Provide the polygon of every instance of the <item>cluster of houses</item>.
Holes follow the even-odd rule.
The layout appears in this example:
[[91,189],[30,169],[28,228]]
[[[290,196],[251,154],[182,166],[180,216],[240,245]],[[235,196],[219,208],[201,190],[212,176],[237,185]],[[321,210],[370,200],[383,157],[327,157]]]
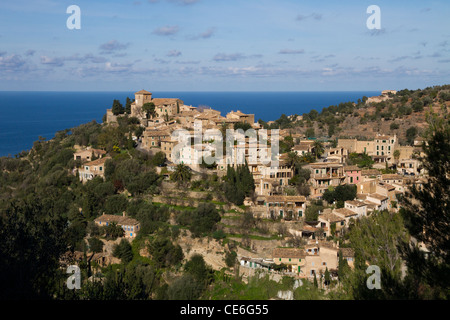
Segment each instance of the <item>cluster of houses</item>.
[[267,259],[261,258],[240,257],[240,266],[255,269],[263,269],[270,271],[276,269],[276,266],[284,265],[288,273],[300,278],[311,278],[325,274],[327,269],[329,271],[331,278],[337,278],[339,262],[339,254],[345,260],[350,268],[354,268],[354,251],[350,248],[339,248],[338,244],[328,241],[316,240],[308,242],[303,248],[274,248],[272,258]]
[[[256,144],[246,136],[232,147],[233,154],[223,154],[223,160],[217,162],[216,172],[219,176],[226,174],[227,165],[238,165],[238,154],[246,161],[255,181],[255,197],[245,199],[244,204],[249,207],[255,216],[268,219],[280,219],[284,221],[303,221],[306,209],[312,200],[321,199],[326,191],[345,184],[355,185],[357,189],[357,198],[345,202],[343,208],[326,209],[319,214],[318,221],[305,221],[297,232],[302,237],[311,242],[303,249],[293,249],[281,248],[274,250],[272,260],[242,258],[241,264],[252,267],[268,266],[270,261],[276,264],[283,263],[290,266],[292,272],[302,276],[311,276],[325,270],[336,270],[338,251],[342,252],[350,265],[353,258],[351,249],[340,248],[336,245],[321,239],[340,234],[350,225],[351,221],[367,215],[374,211],[389,210],[398,211],[397,196],[405,192],[411,183],[419,183],[426,178],[426,173],[416,155],[420,153],[421,139],[417,139],[414,146],[401,146],[396,135],[390,136],[378,133],[372,140],[362,141],[355,139],[340,139],[334,147],[324,141],[325,152],[321,158],[303,167],[311,171],[308,183],[310,190],[309,196],[287,195],[286,191],[294,174],[294,169],[289,163],[287,154],[273,153],[270,144]],[[153,98],[150,92],[142,90],[135,93],[135,100],[131,106],[131,116],[136,117],[145,130],[141,138],[135,137],[142,149],[164,152],[170,168],[174,167],[174,149],[179,142],[174,136],[174,132],[181,130],[194,134],[199,128],[204,131],[213,130],[233,129],[236,123],[246,124],[257,132],[264,131],[267,142],[275,137],[281,141],[287,136],[293,136],[295,143],[291,151],[300,156],[315,153],[315,141],[307,139],[303,136],[284,130],[273,131],[264,129],[256,122],[254,114],[245,114],[239,110],[230,112],[224,117],[221,112],[210,108],[201,108],[185,105],[182,100],[174,98]],[[85,182],[97,176],[104,177],[105,163],[109,157],[103,150],[80,148],[74,155],[74,159],[82,162],[78,172],[80,180]],[[189,166],[194,170],[202,171],[199,164],[191,161],[195,157],[213,149],[214,139],[207,140],[203,139],[200,144],[188,145],[179,150],[176,159]],[[96,224],[105,225],[114,222],[123,227],[127,237],[134,238],[139,229],[139,223],[135,220],[125,217],[104,215],[96,219]],[[373,169],[362,169],[357,166],[347,164],[351,153],[366,154],[374,160]],[[114,125],[118,119],[109,108],[107,114],[107,124]],[[154,113],[149,116],[143,106],[148,103],[154,103]],[[276,166],[270,161],[262,161],[263,157],[254,157],[252,151],[276,161]],[[382,174],[380,169],[393,169],[396,173]],[[379,99],[388,99],[391,92],[385,91]]]

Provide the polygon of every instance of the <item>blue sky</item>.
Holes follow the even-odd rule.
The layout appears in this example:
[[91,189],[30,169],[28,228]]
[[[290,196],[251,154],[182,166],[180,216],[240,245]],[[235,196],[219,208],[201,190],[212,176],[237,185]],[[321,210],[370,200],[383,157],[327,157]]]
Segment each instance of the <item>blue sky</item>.
[[[397,89],[414,89],[450,83],[450,2],[445,0],[431,1],[406,1],[356,0],[352,1],[248,0],[124,0],[120,1],[62,0],[4,1],[0,1],[0,90],[110,91],[131,91],[145,89],[152,91],[347,91]],[[70,15],[65,12],[70,5],[78,5],[81,10],[81,30],[69,30],[65,24]],[[369,30],[365,24],[370,15],[366,11],[370,5],[378,5],[381,10],[381,30]]]

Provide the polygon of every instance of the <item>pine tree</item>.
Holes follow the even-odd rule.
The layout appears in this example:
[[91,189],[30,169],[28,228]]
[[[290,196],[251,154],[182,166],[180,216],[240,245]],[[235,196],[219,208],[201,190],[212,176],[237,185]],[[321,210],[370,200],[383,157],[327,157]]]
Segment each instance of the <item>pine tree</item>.
[[[448,299],[450,292],[450,190],[450,121],[447,113],[439,117],[433,113],[428,116],[429,128],[425,135],[427,142],[422,147],[425,156],[420,159],[424,168],[428,173],[427,181],[420,186],[413,185],[401,201],[402,207],[401,212],[405,221],[405,225],[411,235],[418,242],[408,244],[403,247],[402,252],[406,260],[410,275],[414,285],[427,288],[432,294],[426,298],[441,298]],[[429,253],[427,254],[419,248],[420,243],[424,243]]]
[[325,285],[329,286],[328,285],[330,284],[331,280],[331,278],[328,268],[326,267],[324,278],[325,278]]

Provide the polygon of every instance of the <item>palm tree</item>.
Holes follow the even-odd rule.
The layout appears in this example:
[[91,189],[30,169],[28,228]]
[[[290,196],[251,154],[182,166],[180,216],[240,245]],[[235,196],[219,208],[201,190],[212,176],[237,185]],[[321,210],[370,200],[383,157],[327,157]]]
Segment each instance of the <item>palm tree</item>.
[[289,167],[294,167],[296,164],[301,162],[300,159],[300,157],[294,152],[289,152],[287,155],[287,157],[286,162]]
[[192,174],[189,167],[181,163],[182,164],[178,164],[174,172],[172,173],[171,178],[172,180],[177,181],[178,184],[183,184],[189,181],[190,181]]
[[325,151],[322,142],[316,140],[313,145],[314,149],[314,154],[316,158],[320,158],[320,157],[324,152]]

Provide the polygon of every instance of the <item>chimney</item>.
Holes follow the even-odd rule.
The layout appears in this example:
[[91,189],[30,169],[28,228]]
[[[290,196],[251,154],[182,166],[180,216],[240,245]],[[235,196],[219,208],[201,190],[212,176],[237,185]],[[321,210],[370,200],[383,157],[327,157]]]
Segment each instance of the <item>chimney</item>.
[[123,217],[126,217],[126,213],[127,212],[123,211]]

